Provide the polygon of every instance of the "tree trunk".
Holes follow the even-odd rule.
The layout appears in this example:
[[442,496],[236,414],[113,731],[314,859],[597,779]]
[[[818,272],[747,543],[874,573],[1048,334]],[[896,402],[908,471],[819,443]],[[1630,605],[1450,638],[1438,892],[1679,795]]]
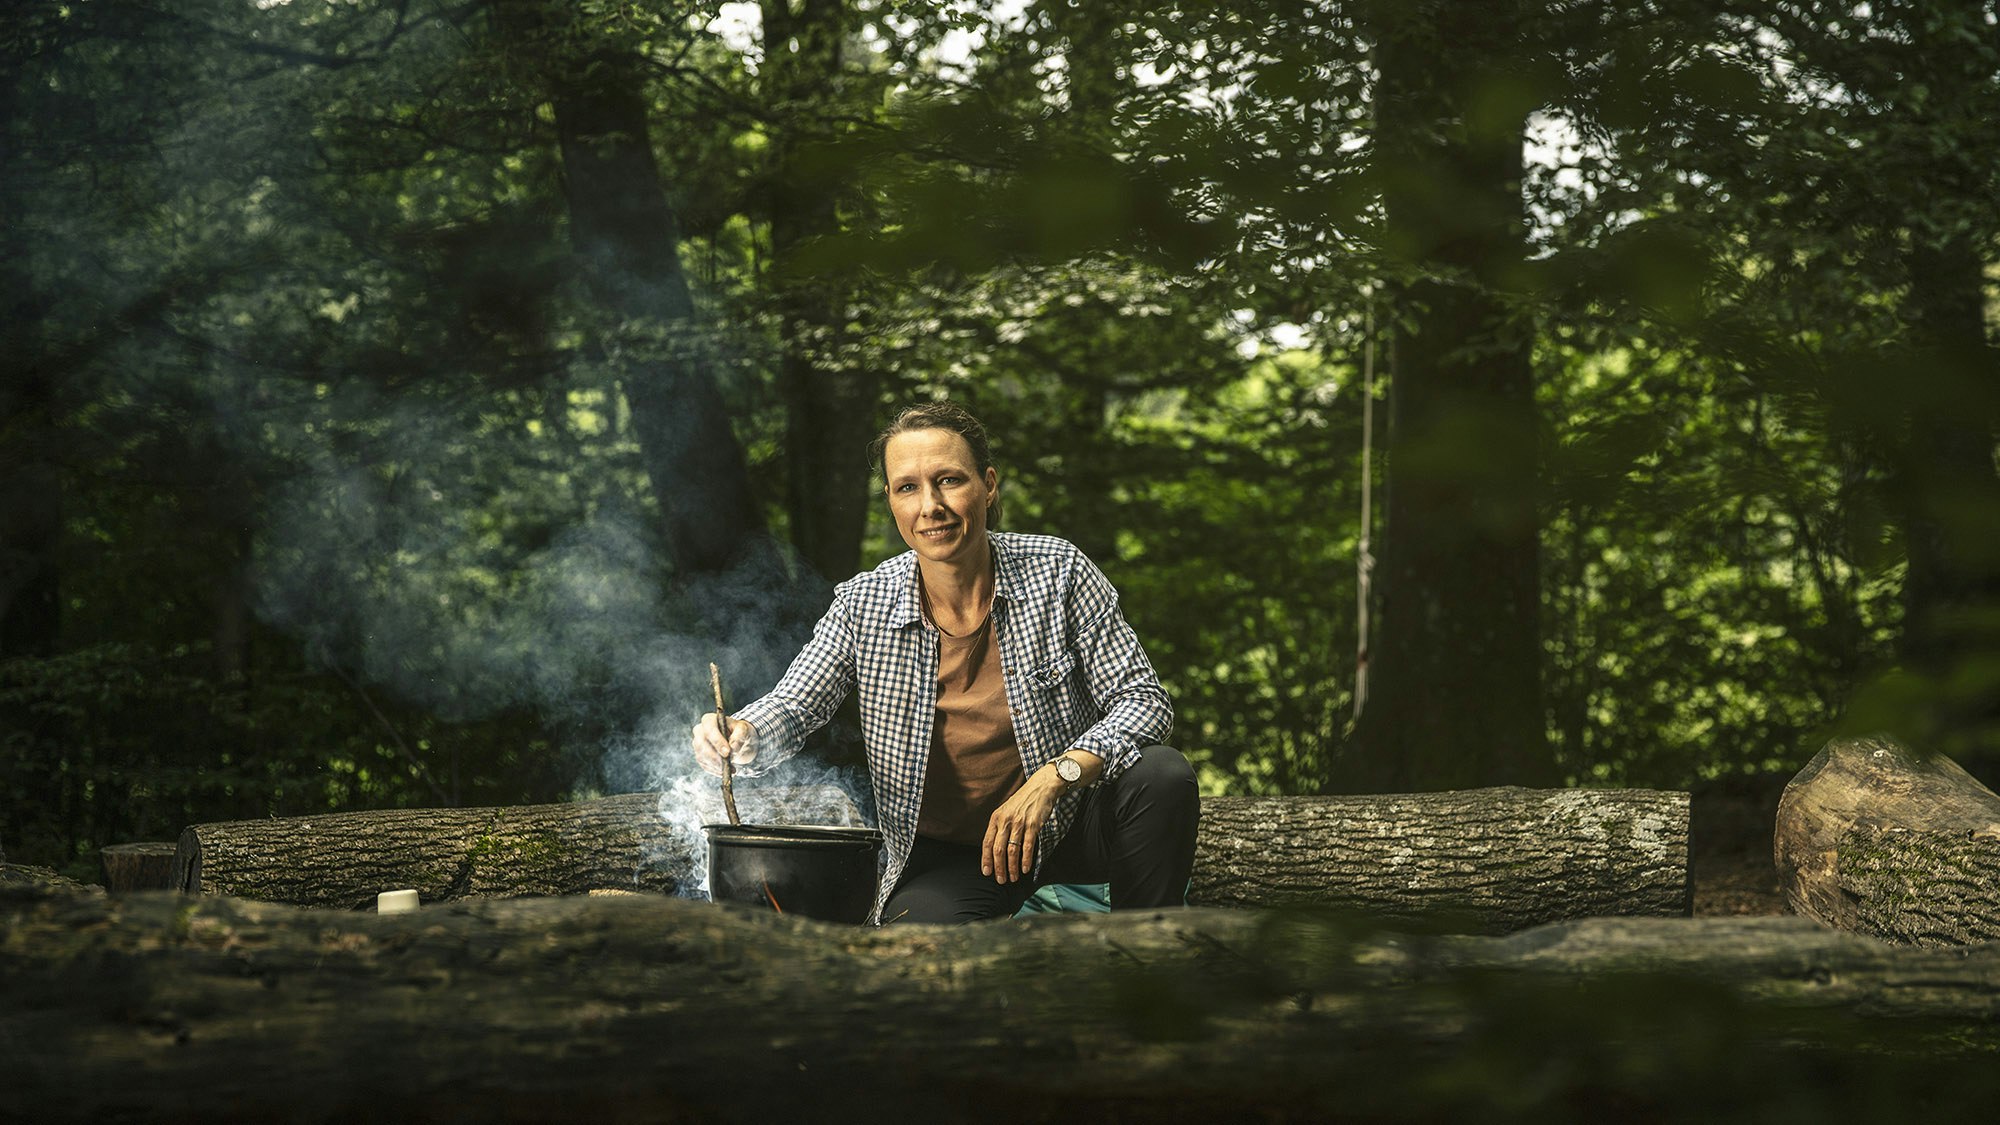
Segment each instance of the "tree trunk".
[[1391,261],[1415,280],[1398,287],[1391,370],[1388,472],[1382,549],[1373,579],[1382,601],[1371,657],[1369,696],[1347,759],[1336,767],[1335,786],[1385,792],[1555,782],[1554,759],[1546,743],[1539,677],[1537,418],[1530,358],[1532,330],[1503,297],[1523,259],[1522,142],[1530,100],[1511,44],[1520,40],[1518,5],[1487,0],[1450,0],[1432,5],[1377,5],[1376,159],[1386,217],[1385,248]]
[[1886,739],[1866,738],[1832,740],[1788,785],[1778,807],[1773,854],[1788,904],[1796,912],[1833,927],[1923,947],[1954,945],[2000,939],[2000,798],[1944,755],[1922,755]]
[[[392,916],[315,912],[268,904],[142,895],[114,901],[32,888],[0,892],[0,1118],[12,1120],[880,1120],[886,1115],[956,1120],[1466,1119],[1502,1095],[1517,1110],[1659,1103],[1646,1095],[1745,1096],[1775,1109],[1796,1092],[1773,1086],[1772,1063],[1785,1063],[1822,1098],[1830,1084],[1883,1078],[1887,1059],[1940,1059],[1968,1096],[1990,1097],[2000,1082],[1964,1057],[1992,1040],[2000,946],[1965,952],[1903,951],[1795,919],[1583,921],[1504,938],[1413,939],[1355,932],[1326,917],[1199,909],[974,926],[865,930],[655,897],[626,896],[469,903]],[[1793,1061],[1817,1048],[1836,1060],[1803,1070]]]
[[[413,888],[427,904],[464,898],[580,894],[596,889],[635,889],[672,895],[701,885],[706,846],[699,825],[724,820],[718,791],[705,787],[700,794],[665,810],[662,794],[641,793],[563,804],[502,808],[393,810],[196,825],[182,832],[171,885],[180,891],[342,909],[370,907],[381,890]],[[860,822],[854,803],[836,788],[819,787],[742,789],[738,801],[748,822],[846,824]]]
[[[1497,789],[1442,794],[1356,798],[1210,798],[1204,805],[1191,901],[1197,905],[1332,906],[1383,920],[1493,933],[1592,914],[1688,914],[1688,799],[1685,794],[1644,791],[1536,791]],[[669,822],[658,794],[635,794],[571,804],[494,809],[396,810],[194,826],[183,833],[173,886],[185,891],[345,909],[365,907],[382,890],[414,887],[425,901],[560,894],[620,888],[676,893],[697,884],[706,849],[697,825],[721,820],[719,801],[704,791],[708,809],[672,808]],[[761,823],[859,823],[851,801],[831,787],[746,789],[742,798],[745,820]]]
[[1991,753],[1996,722],[2000,722],[2000,687],[1992,676],[1964,674],[1994,646],[1993,614],[2000,605],[2000,552],[1995,552],[1995,527],[2000,525],[2000,479],[1994,471],[1995,402],[2000,400],[2000,365],[1986,342],[1984,265],[1969,237],[1961,236],[1939,245],[1919,246],[1911,252],[1907,316],[1918,346],[1909,367],[1923,376],[1898,389],[1911,420],[1897,471],[1908,565],[1904,588],[1904,628],[1900,647],[1906,665],[1924,674],[1939,690],[1929,728],[1909,731],[1935,747],[1968,731],[1976,735],[1970,743]]
[[602,349],[620,380],[660,515],[668,555],[678,575],[716,574],[766,547],[764,522],[750,486],[744,458],[702,347],[692,341],[693,303],[679,259],[680,230],[651,145],[645,89],[646,63],[627,47],[610,43],[565,4],[541,0],[508,0],[496,6],[501,27],[529,57],[539,57],[558,132],[571,237],[592,295],[613,322],[664,330],[668,339]]
[[0,265],[0,338],[7,340],[6,355],[0,359],[0,659],[48,656],[57,650],[62,618],[57,557],[63,530],[62,475],[55,458],[59,443],[55,380],[43,366],[40,319],[45,311],[26,269],[25,240],[9,221],[4,239],[6,263]]
[[1499,788],[1428,794],[1357,797],[1205,798],[1190,902],[1199,905],[1278,906],[1313,904],[1346,908],[1384,922],[1421,924],[1461,932],[1503,932],[1563,919],[1605,915],[1686,916],[1692,904],[1688,857],[1689,799],[1686,793],[1637,790],[1608,791]]
[[875,431],[881,383],[877,370],[855,366],[843,344],[848,332],[849,285],[837,277],[811,272],[800,264],[798,252],[813,240],[840,232],[837,202],[844,189],[824,160],[816,160],[803,133],[840,86],[847,21],[845,0],[764,0],[761,11],[764,60],[760,76],[768,113],[776,123],[767,191],[773,262],[769,278],[780,319],[783,345],[778,382],[786,409],[785,459],[791,539],[800,556],[823,578],[835,582],[850,576],[859,564],[870,498],[870,472],[863,450]]

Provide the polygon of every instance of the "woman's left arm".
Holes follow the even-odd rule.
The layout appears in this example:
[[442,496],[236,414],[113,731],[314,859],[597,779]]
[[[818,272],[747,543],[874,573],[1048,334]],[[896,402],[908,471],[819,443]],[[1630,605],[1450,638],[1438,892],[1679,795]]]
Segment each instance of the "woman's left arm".
[[1091,697],[1103,717],[1071,742],[1070,748],[1083,751],[1102,759],[1105,778],[1113,777],[1138,760],[1141,748],[1164,741],[1172,730],[1172,705],[1136,634],[1121,612],[1116,588],[1088,558],[1079,554],[1066,600],[1065,611],[1072,648]]

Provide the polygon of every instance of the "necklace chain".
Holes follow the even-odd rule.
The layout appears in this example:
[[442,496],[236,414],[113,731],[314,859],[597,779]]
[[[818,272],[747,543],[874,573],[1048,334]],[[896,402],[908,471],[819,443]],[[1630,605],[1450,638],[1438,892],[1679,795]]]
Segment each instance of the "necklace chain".
[[978,633],[990,618],[991,608],[996,589],[989,589],[977,624],[963,634],[953,633],[945,629],[939,621],[926,584],[919,569],[918,578],[920,598],[926,615],[933,626],[942,634],[949,637],[969,636]]

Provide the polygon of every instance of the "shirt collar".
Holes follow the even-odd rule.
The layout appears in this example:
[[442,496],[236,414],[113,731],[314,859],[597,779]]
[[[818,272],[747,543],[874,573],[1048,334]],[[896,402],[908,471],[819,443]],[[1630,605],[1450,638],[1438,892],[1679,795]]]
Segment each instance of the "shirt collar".
[[[922,620],[918,589],[918,573],[916,553],[912,551],[901,557],[908,560],[907,572],[900,582],[900,592],[892,610],[891,623],[894,627],[901,628],[917,624]],[[1008,554],[1005,534],[989,531],[989,547],[994,561],[995,575],[994,601],[1011,600],[1011,590],[1021,581],[1016,574],[1019,563]]]
[[1007,536],[1003,533],[989,532],[989,543],[994,561],[995,577],[994,603],[1012,599],[1012,592],[1022,581],[1018,574],[1020,564],[1010,553],[1007,546]]

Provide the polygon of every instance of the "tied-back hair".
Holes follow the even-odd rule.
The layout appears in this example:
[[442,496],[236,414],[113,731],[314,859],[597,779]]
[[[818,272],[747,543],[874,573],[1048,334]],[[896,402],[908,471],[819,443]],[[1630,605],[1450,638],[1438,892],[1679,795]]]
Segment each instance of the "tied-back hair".
[[[942,430],[956,434],[965,440],[974,459],[974,470],[982,477],[993,465],[990,443],[984,426],[974,415],[957,403],[942,400],[905,406],[869,445],[869,457],[875,473],[886,480],[886,446],[893,437],[903,433],[925,430]],[[1001,518],[1001,500],[996,496],[990,509],[988,528],[998,530]]]

